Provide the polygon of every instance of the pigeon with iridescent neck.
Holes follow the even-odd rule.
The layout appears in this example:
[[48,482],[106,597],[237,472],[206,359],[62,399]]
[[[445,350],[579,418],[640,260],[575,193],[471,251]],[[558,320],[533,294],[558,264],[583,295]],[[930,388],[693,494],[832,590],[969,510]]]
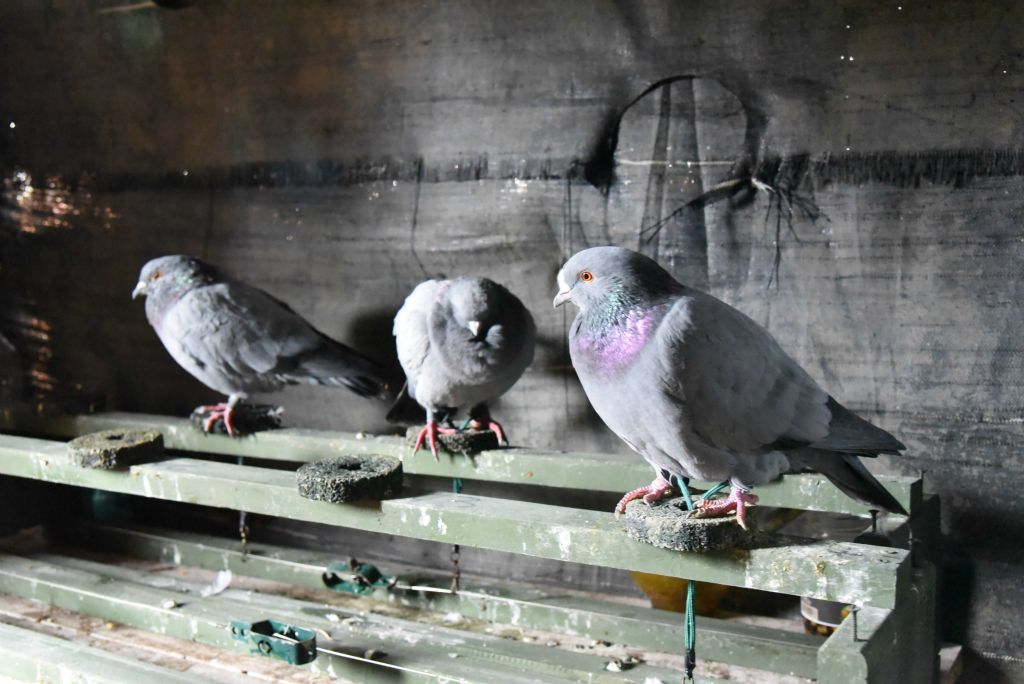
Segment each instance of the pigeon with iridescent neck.
[[203,426],[208,433],[220,419],[231,436],[237,433],[233,421],[236,404],[250,394],[275,391],[286,385],[301,383],[346,387],[361,396],[382,397],[386,389],[383,370],[376,362],[321,333],[285,304],[261,290],[228,277],[218,269],[194,257],[175,255],[153,259],[145,264],[131,297],[146,296],[146,317],[171,356],[192,375],[212,389],[229,396],[227,402],[200,408],[209,415]]
[[749,490],[794,469],[821,472],[846,494],[875,508],[906,514],[902,506],[866,469],[859,458],[896,453],[905,448],[896,438],[844,408],[815,382],[761,326],[736,309],[707,294],[682,285],[654,261],[638,253],[618,247],[594,247],[575,254],[559,271],[555,307],[571,300],[579,310],[569,332],[571,360],[591,404],[607,426],[653,467],[657,476],[651,484],[625,494],[615,511],[622,512],[629,501],[641,497],[650,504],[673,491],[672,477],[731,482],[733,488],[726,499],[700,502],[703,515],[722,515],[735,510],[737,521],[745,527],[746,507],[758,500]]
[[407,377],[406,392],[426,410],[426,423],[416,439],[414,454],[426,442],[435,458],[437,454],[437,435],[453,432],[455,428],[441,426],[461,410],[468,410],[472,428],[493,430],[499,440],[507,442],[503,428],[491,418],[487,402],[498,398],[512,387],[533,360],[536,329],[532,317],[518,298],[501,285],[486,278],[461,277],[451,280],[435,279],[420,283],[407,298],[395,317],[393,329],[399,360]]

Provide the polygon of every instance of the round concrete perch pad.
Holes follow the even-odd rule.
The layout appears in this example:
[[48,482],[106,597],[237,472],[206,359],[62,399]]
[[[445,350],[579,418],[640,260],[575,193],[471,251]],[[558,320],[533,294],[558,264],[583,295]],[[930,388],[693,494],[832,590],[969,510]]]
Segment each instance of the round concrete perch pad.
[[113,429],[80,436],[67,444],[69,456],[75,465],[86,468],[109,469],[127,466],[140,461],[158,457],[162,454],[164,445],[162,435],[158,430],[120,429]]
[[747,524],[752,528],[749,532],[739,526],[732,515],[719,518],[690,518],[682,496],[651,505],[639,500],[634,500],[627,505],[625,513],[628,534],[632,539],[672,550],[698,552],[722,550],[746,546],[754,538],[756,522],[755,510],[748,510]]
[[[437,439],[439,447],[451,454],[470,455],[487,450],[498,449],[500,445],[496,434],[490,430],[479,431],[470,429],[466,429],[452,434],[439,434]],[[408,428],[406,435],[408,445],[413,448],[421,428],[413,426]],[[429,446],[425,443],[420,449],[429,453]]]
[[380,500],[401,490],[403,473],[400,459],[391,457],[374,455],[370,456],[341,456],[308,463],[300,467],[296,473],[299,493],[305,498],[334,503],[348,502],[366,498]]

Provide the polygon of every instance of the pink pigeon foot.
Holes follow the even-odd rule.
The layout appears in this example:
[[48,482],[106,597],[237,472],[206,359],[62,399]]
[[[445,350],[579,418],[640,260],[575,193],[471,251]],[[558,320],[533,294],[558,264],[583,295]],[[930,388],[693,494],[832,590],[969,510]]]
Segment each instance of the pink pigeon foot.
[[645,503],[650,504],[657,502],[674,491],[673,486],[668,482],[660,477],[658,477],[648,485],[631,491],[625,494],[615,507],[615,514],[624,514],[626,506],[629,502],[642,497]]
[[436,460],[439,460],[437,449],[437,435],[442,434],[453,434],[457,432],[454,428],[442,427],[435,421],[429,420],[419,433],[413,449],[414,456],[420,450],[425,440],[429,446],[431,452]]
[[731,511],[735,511],[737,523],[744,529],[748,529],[746,522],[746,506],[758,504],[758,497],[741,489],[733,487],[728,497],[724,499],[712,500],[700,500],[696,502],[697,509],[696,517],[720,517]]
[[500,443],[504,443],[507,447],[509,443],[502,427],[498,422],[488,417],[483,420],[471,420],[470,427],[476,430],[490,430],[495,433],[496,436]]
[[221,403],[214,405],[207,405],[201,406],[196,410],[209,414],[203,423],[203,431],[208,434],[212,432],[214,426],[218,420],[222,420],[229,436],[237,436],[233,421],[234,415],[234,406],[229,403]]

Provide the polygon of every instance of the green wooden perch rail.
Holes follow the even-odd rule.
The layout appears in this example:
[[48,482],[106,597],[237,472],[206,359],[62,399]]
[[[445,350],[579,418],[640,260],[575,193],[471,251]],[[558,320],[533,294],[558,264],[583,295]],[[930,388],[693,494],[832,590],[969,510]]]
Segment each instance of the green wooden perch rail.
[[[300,498],[292,471],[204,460],[205,453],[301,463],[339,454],[385,454],[400,457],[407,473],[618,492],[649,480],[649,468],[637,459],[519,449],[487,451],[470,458],[412,458],[403,439],[297,429],[276,430],[241,439],[201,434],[185,420],[134,413],[44,417],[30,411],[8,411],[2,416],[3,428],[36,437],[0,435],[0,474],[159,499],[211,506],[441,542],[849,603],[859,606],[856,629],[848,618],[828,640],[707,618],[699,620],[702,658],[840,684],[884,681],[931,682],[937,671],[933,569],[924,559],[934,552],[937,524],[936,500],[924,497],[919,478],[879,478],[911,513],[909,521],[895,516],[891,536],[904,549],[776,536],[771,545],[749,550],[704,554],[677,553],[632,541],[612,514],[498,498],[439,492],[341,506]],[[404,568],[381,568],[400,579],[391,586],[375,586],[368,597],[485,619],[678,653],[682,642],[682,619],[679,614],[625,607],[597,600],[546,594],[507,583],[450,594],[444,580],[411,588],[402,583]],[[223,627],[233,619],[265,620],[269,615],[253,610],[241,616],[219,595],[173,610],[154,610],[157,588],[128,601],[100,579],[117,573],[110,567],[85,567],[60,557],[43,559],[0,557],[0,592],[45,600],[110,619],[234,649],[241,647]],[[92,544],[143,557],[322,588],[324,569],[338,559],[286,548],[254,546],[244,555],[236,542],[180,532],[91,525],[83,532]],[[445,676],[464,681],[519,681],[471,648],[463,660],[438,661],[430,648],[405,646],[409,672],[398,673],[337,656],[320,657],[305,667],[376,681],[432,681]],[[62,439],[105,429],[130,427],[159,428],[168,449],[186,453],[116,471],[82,469],[71,463]],[[517,667],[537,681],[603,681],[602,665],[553,649],[499,640],[478,649],[516,652]],[[793,475],[758,490],[763,505],[864,515],[868,512],[817,475]],[[289,600],[264,598],[278,610],[273,617],[316,629],[319,625]],[[642,666],[607,681],[644,681],[645,676],[678,678],[680,673]],[[0,671],[24,666],[25,655]],[[101,658],[95,666],[115,667]]]

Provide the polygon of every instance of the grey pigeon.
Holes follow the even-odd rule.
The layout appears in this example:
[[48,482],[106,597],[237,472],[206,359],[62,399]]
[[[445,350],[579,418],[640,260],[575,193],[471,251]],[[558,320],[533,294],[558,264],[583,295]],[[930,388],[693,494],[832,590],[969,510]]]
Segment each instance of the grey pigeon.
[[738,523],[745,526],[745,506],[758,500],[748,490],[795,469],[821,472],[848,495],[872,507],[905,514],[905,510],[858,460],[905,449],[897,439],[847,410],[819,386],[779,345],[765,329],[736,309],[708,294],[686,287],[646,256],[618,247],[594,247],[577,253],[560,269],[555,307],[571,300],[580,309],[569,332],[571,360],[586,393],[598,415],[626,443],[652,465],[658,475],[651,484],[626,494],[615,509],[620,513],[628,502],[642,496],[649,504],[672,492],[671,477],[732,482],[728,499],[701,503],[705,515],[720,515],[735,509]]
[[274,391],[286,385],[300,383],[343,386],[362,396],[381,396],[386,388],[383,371],[377,363],[318,331],[288,306],[261,290],[228,277],[218,269],[194,257],[174,255],[154,259],[144,264],[132,296],[146,295],[146,316],[170,355],[186,370],[207,386],[229,396],[226,403],[204,408],[211,412],[204,426],[208,432],[217,419],[222,419],[229,434],[236,434],[232,420],[236,404],[250,394]]
[[416,453],[425,441],[437,459],[436,434],[454,431],[437,424],[449,419],[460,410],[468,409],[474,429],[492,429],[501,440],[506,441],[503,428],[491,418],[487,403],[503,394],[512,387],[532,361],[534,353],[535,327],[532,317],[518,298],[501,285],[485,278],[462,277],[450,280],[435,279],[420,283],[407,298],[394,319],[394,332],[399,360],[407,377],[406,391],[426,410],[426,425],[420,432],[414,448]]

